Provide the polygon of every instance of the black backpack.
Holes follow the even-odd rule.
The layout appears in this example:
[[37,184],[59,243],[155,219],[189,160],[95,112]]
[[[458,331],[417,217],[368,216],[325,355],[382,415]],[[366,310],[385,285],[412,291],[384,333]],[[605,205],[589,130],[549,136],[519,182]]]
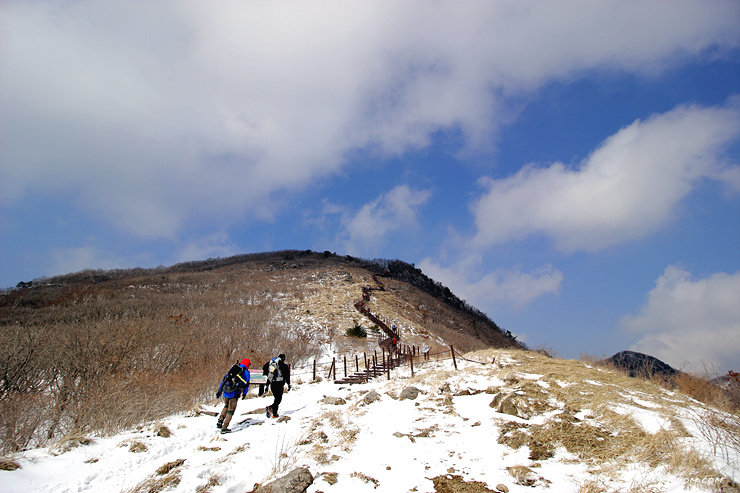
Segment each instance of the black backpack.
[[243,370],[239,363],[235,363],[229,370],[225,376],[221,384],[217,393],[217,398],[220,398],[221,394],[223,393],[236,391],[241,385],[240,385],[243,381],[241,374]]

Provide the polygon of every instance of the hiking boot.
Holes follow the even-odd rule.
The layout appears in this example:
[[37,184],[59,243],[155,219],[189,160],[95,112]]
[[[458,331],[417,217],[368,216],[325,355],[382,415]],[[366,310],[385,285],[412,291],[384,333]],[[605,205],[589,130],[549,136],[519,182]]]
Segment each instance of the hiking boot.
[[218,429],[222,428],[223,424],[223,420],[218,420],[216,426]]
[[233,431],[228,428],[222,428],[220,433],[223,434],[231,433]]
[[272,417],[272,413],[271,406],[267,406],[265,409],[266,413],[266,415],[268,418]]
[[278,418],[279,416],[279,414],[274,414],[270,417],[274,418]]

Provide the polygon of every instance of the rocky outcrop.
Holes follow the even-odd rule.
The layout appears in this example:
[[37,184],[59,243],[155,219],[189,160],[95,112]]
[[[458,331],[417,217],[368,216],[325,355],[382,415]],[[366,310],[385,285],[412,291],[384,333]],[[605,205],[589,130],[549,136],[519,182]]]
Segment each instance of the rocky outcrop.
[[369,391],[363,398],[364,405],[368,405],[372,403],[380,400],[380,396],[377,392],[373,391]]
[[297,468],[286,475],[274,481],[263,486],[257,486],[252,493],[304,493],[313,482],[313,476],[307,468]]
[[415,387],[406,387],[401,393],[399,397],[399,400],[406,400],[404,399],[414,400],[419,396],[420,390]]

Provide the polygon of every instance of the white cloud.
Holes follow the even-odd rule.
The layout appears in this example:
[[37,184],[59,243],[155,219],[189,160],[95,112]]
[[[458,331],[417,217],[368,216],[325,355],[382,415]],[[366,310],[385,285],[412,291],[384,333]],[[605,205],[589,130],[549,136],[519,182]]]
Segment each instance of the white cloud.
[[201,238],[197,239],[179,246],[175,256],[175,263],[190,261],[195,261],[210,258],[216,258],[233,256],[239,253],[239,248],[231,242],[226,234],[222,233],[217,233]]
[[449,267],[444,267],[428,258],[423,260],[419,266],[425,274],[447,286],[457,295],[472,305],[485,311],[501,307],[522,311],[536,299],[545,295],[558,293],[563,280],[563,273],[549,264],[530,272],[522,272],[517,269],[507,270],[501,269],[481,275],[480,257],[470,256]]
[[722,151],[740,132],[740,112],[734,106],[705,108],[693,106],[683,106],[644,121],[638,120],[609,138],[577,168],[558,163],[545,167],[527,166],[513,176],[499,180],[487,179],[481,180],[487,191],[473,206],[477,226],[476,243],[483,246],[541,233],[553,239],[560,251],[593,250],[643,237],[661,227],[671,218],[676,206],[702,178],[724,180],[732,188],[736,187],[738,168],[722,162]]
[[78,247],[53,249],[50,254],[50,258],[52,265],[48,271],[53,275],[62,275],[89,269],[100,269],[105,270],[128,267],[126,260],[110,252],[101,249],[93,245],[86,245]]
[[730,370],[738,371],[740,367],[740,281],[740,273],[716,273],[701,279],[693,279],[690,273],[678,266],[668,266],[649,294],[638,315],[624,317],[622,324],[628,330],[642,334],[641,338],[631,349],[652,355],[676,367],[689,371],[702,373],[705,369],[723,374]]
[[420,207],[424,205],[431,195],[431,191],[425,190],[416,190],[404,185],[396,187],[389,192],[362,206],[356,214],[347,215],[341,220],[348,238],[345,244],[348,252],[358,255],[375,251],[380,246],[386,243],[393,232],[412,229],[417,226],[417,213]]
[[738,3],[731,1],[649,1],[469,2],[461,9],[458,2],[348,2],[336,0],[311,2],[159,1],[62,0],[53,2],[8,1],[1,4],[0,56],[4,69],[0,83],[3,201],[10,202],[50,191],[73,194],[83,206],[121,228],[147,237],[174,237],[192,220],[223,226],[246,216],[270,217],[278,205],[269,200],[273,192],[307,186],[323,176],[340,171],[349,152],[370,147],[391,154],[426,145],[435,130],[460,127],[473,146],[486,140],[497,127],[506,96],[535,90],[549,80],[577,77],[583,71],[598,69],[649,73],[681,57],[738,46]]

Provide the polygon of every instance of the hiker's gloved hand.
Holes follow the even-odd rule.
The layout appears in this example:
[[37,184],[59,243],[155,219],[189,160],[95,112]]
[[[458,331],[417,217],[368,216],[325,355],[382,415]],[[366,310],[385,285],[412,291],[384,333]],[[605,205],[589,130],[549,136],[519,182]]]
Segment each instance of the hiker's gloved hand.
[[289,383],[287,386],[287,390],[289,391],[291,390],[291,386]]
[[221,393],[219,390],[216,394],[216,397],[217,399],[221,397]]
[[243,393],[245,394],[242,394],[242,398],[240,399],[245,400],[247,396],[247,393]]

